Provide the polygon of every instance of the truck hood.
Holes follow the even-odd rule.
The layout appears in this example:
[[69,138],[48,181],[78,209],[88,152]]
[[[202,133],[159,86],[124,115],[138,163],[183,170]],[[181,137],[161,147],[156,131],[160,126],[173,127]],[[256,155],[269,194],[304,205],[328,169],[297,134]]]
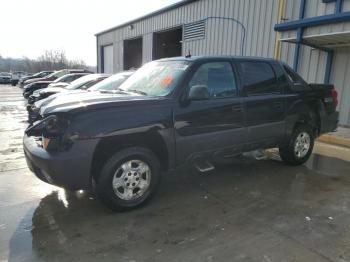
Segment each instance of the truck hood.
[[59,82],[57,83],[52,83],[48,86],[51,87],[65,87],[69,85],[69,83]]
[[54,93],[58,93],[63,92],[68,90],[61,87],[54,87],[48,86],[48,87],[40,91],[40,94]]
[[[36,108],[41,108],[46,106],[50,103],[57,98],[63,96],[67,96],[64,99],[66,102],[70,95],[71,96],[72,96],[77,93],[85,93],[88,91],[84,90],[65,90],[65,92],[56,93],[46,98],[40,100],[34,103]],[[74,97],[77,99],[78,99],[78,97]],[[62,102],[63,99],[60,100]]]
[[53,100],[49,103],[41,107],[40,114],[43,116],[54,113],[63,112],[78,112],[92,110],[102,108],[118,106],[127,105],[134,105],[137,103],[147,102],[161,100],[165,98],[157,97],[145,96],[132,93],[102,93],[98,91],[88,92],[83,93],[79,92],[75,93],[63,94],[58,96]]
[[30,90],[34,87],[32,86],[37,86],[41,84],[47,84],[47,85],[53,82],[49,81],[37,81],[35,82],[30,84],[26,84],[24,87],[24,90]]
[[48,79],[45,78],[30,78],[32,79],[25,80],[25,85],[36,82],[40,81],[44,81]]

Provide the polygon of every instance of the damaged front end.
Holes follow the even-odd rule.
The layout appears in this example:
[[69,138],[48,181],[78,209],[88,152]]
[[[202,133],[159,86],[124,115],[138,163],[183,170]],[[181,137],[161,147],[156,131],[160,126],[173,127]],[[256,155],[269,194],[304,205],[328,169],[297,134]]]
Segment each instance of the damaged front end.
[[35,122],[34,124],[30,126],[24,131],[27,136],[32,136],[37,138],[37,140],[41,147],[48,151],[63,151],[68,150],[71,146],[73,142],[67,137],[66,131],[70,123],[70,121],[62,116],[60,117],[56,115],[51,115],[39,121]]

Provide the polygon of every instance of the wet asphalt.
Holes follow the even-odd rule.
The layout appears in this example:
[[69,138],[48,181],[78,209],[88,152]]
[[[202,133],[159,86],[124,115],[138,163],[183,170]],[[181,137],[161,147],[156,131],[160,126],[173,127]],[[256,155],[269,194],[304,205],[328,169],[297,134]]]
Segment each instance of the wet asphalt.
[[284,165],[274,151],[268,151],[260,161],[250,154],[240,157],[208,174],[202,174],[189,170],[180,170],[175,174],[164,177],[158,194],[147,206],[129,212],[115,213],[106,208],[89,192],[68,192],[40,181],[26,167],[22,147],[22,136],[26,123],[25,102],[21,95],[21,89],[0,84],[0,261],[186,261],[350,261],[350,149],[318,143],[310,160],[304,166],[292,167]]

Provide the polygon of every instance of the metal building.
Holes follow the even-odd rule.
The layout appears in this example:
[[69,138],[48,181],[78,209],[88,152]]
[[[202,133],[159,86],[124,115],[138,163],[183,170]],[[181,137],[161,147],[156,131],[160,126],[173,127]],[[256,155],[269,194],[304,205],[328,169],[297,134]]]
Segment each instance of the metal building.
[[334,83],[337,88],[339,96],[340,125],[350,125],[350,89],[349,85],[350,67],[350,0],[187,0],[175,4],[140,18],[96,34],[97,42],[97,66],[99,72],[111,73],[138,67],[151,60],[167,57],[185,55],[189,52],[193,55],[235,55],[273,57],[283,60],[292,66],[309,82],[319,82]]

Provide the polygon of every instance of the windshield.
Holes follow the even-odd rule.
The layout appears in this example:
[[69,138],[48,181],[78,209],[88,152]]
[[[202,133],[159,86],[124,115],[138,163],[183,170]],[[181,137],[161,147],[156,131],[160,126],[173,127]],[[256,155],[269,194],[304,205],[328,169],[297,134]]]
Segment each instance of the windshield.
[[42,76],[45,75],[41,72],[39,72],[32,75],[34,77]]
[[131,74],[132,73],[120,73],[113,75],[102,81],[90,88],[89,89],[90,91],[105,90],[115,90],[127,79],[128,79]]
[[157,61],[151,62],[145,65],[138,70],[126,81],[120,86],[121,91],[126,91],[133,92],[145,95],[154,96],[166,96],[170,94],[173,90],[181,77],[184,73],[188,66],[188,62],[184,61]]
[[53,72],[53,73],[48,75],[47,77],[49,78],[50,77],[54,77],[58,78],[63,76],[67,74],[68,72],[69,71],[64,69],[62,70]]
[[64,80],[68,77],[71,77],[67,75],[63,75],[65,76],[62,76],[58,78],[54,81],[53,82],[53,83],[64,82],[66,81]]
[[65,88],[69,90],[79,89],[80,88],[84,85],[96,79],[101,78],[101,75],[90,74],[79,78],[71,82],[70,85],[66,86]]

